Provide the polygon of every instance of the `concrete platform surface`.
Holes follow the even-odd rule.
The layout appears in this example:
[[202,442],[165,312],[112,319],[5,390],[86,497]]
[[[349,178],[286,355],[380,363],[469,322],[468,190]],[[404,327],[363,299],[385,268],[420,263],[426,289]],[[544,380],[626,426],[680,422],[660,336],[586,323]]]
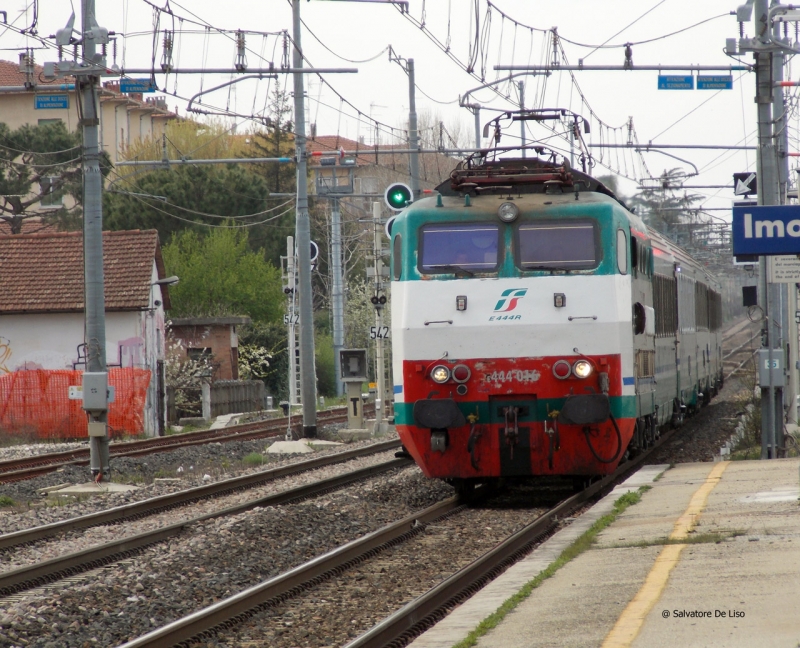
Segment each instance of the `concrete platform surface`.
[[477,641],[478,648],[601,647],[605,648],[718,647],[800,647],[800,459],[684,464],[664,471],[657,481],[652,481],[665,467],[646,467],[570,525],[565,528],[411,644],[413,648],[450,648],[558,557],[562,551],[611,508],[622,493],[649,481],[652,488],[597,537],[596,544],[544,581],[495,628]]
[[86,483],[70,485],[46,492],[48,496],[72,495],[101,495],[111,493],[128,492],[138,490],[139,487],[132,485],[109,482],[105,482],[97,483],[92,481]]
[[301,454],[312,453],[317,448],[329,447],[343,445],[337,442],[333,442],[320,439],[302,439],[294,441],[278,441],[271,444],[266,450],[267,453],[274,454]]

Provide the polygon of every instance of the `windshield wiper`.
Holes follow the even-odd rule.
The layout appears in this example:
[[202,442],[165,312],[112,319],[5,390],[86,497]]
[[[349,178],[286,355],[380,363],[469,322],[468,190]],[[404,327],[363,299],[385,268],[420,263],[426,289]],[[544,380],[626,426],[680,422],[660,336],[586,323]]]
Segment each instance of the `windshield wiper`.
[[473,272],[467,269],[457,265],[445,264],[438,265],[431,265],[426,268],[440,270],[447,272],[454,272],[456,275],[461,274],[471,277],[475,275]]

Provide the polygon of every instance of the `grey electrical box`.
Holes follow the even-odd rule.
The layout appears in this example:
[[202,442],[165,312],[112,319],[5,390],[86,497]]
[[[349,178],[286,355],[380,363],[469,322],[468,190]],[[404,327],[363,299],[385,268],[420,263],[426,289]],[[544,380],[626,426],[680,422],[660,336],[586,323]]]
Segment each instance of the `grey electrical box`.
[[345,382],[363,382],[367,380],[367,356],[366,349],[341,349],[340,354],[341,380]]
[[83,409],[87,411],[106,411],[108,408],[108,376],[107,372],[84,372],[82,385],[83,401]]
[[[772,381],[774,387],[785,387],[785,361],[783,349],[772,349]],[[758,349],[758,374],[760,387],[765,388],[769,387],[770,374],[769,373],[769,349]]]

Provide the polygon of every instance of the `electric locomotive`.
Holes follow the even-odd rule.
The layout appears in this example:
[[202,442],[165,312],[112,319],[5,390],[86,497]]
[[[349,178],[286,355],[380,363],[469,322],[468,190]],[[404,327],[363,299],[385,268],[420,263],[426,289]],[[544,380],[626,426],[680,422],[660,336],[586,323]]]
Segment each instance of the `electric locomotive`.
[[595,476],[611,473],[625,457],[652,444],[663,425],[679,424],[685,415],[714,396],[722,381],[720,294],[714,279],[684,251],[648,227],[596,179],[552,158],[488,159],[476,156],[462,163],[437,190],[438,194],[410,204],[394,221],[391,232],[393,372],[395,424],[405,448],[427,476],[449,480],[460,490],[493,478],[544,475]]

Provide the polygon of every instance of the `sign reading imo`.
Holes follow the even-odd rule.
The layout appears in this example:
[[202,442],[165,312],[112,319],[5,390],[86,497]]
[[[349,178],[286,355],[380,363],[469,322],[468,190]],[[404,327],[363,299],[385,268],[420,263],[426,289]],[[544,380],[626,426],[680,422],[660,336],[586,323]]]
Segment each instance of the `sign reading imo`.
[[733,208],[733,253],[737,255],[746,254],[771,255],[800,254],[800,206],[787,206],[753,206]]

